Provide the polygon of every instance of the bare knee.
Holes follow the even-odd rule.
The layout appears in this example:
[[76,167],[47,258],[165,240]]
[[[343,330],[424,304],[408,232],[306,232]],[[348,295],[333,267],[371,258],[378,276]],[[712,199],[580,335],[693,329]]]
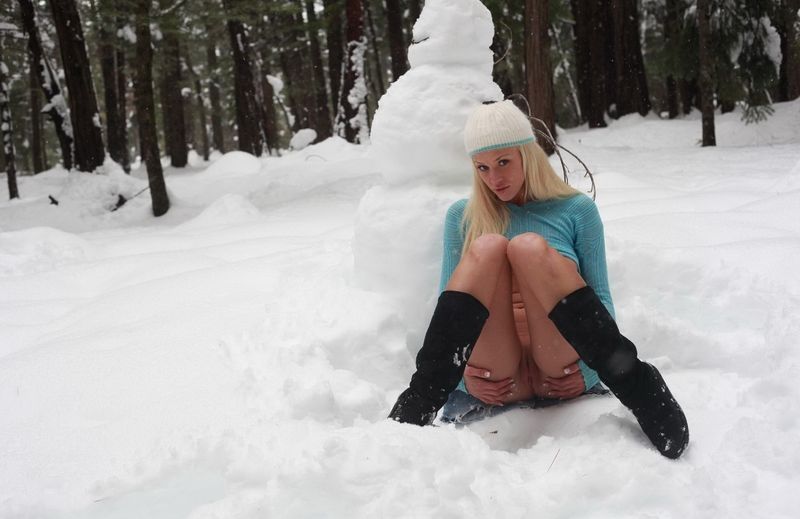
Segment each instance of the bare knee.
[[554,251],[543,237],[534,233],[529,232],[518,235],[509,242],[507,249],[507,253],[509,260],[512,264],[520,265],[531,262],[540,263],[547,260],[551,256]]
[[484,234],[475,239],[470,245],[467,251],[467,257],[472,261],[479,263],[495,263],[505,259],[509,242],[507,238],[499,234]]

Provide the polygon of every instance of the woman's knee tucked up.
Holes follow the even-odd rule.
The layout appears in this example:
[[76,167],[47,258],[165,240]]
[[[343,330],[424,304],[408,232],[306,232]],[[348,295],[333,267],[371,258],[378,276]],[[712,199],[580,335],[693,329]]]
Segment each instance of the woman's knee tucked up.
[[553,252],[544,238],[537,234],[529,232],[518,235],[509,242],[507,252],[509,260],[513,263],[518,262],[529,262],[533,260],[537,262],[544,260]]
[[467,253],[472,260],[480,262],[495,262],[504,259],[506,255],[509,242],[507,238],[499,234],[484,234],[475,239],[469,247]]

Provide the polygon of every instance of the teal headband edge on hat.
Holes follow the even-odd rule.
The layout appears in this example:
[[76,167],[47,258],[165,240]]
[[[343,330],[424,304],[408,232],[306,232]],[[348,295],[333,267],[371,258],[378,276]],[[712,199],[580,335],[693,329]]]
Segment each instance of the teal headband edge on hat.
[[488,151],[505,148],[519,146],[535,141],[535,137],[531,136],[524,139],[519,140],[510,142],[497,144],[481,147],[469,153],[470,157],[474,157],[476,154]]

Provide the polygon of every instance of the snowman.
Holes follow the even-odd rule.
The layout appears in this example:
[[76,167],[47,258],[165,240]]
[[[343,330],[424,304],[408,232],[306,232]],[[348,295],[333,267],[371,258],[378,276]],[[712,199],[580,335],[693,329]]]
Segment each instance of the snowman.
[[437,297],[444,219],[448,206],[458,199],[468,196],[472,177],[472,167],[463,147],[463,127],[470,112],[482,102],[502,100],[502,92],[492,79],[493,54],[490,48],[494,32],[490,11],[478,0],[427,0],[422,12],[413,29],[413,42],[408,51],[410,69],[393,84],[379,101],[371,129],[369,154],[385,182],[370,189],[360,201],[355,224],[354,252],[356,281],[364,288],[387,294],[397,306],[398,315],[409,329],[409,350],[415,352]]

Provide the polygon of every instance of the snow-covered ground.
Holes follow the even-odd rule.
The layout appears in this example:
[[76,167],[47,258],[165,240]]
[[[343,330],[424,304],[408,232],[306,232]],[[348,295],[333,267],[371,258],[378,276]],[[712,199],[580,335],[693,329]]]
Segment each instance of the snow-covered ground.
[[[466,428],[405,426],[383,419],[410,375],[424,312],[410,312],[390,287],[419,286],[417,264],[393,263],[394,277],[380,286],[361,273],[405,230],[409,215],[400,210],[380,212],[382,235],[368,221],[379,212],[364,202],[384,188],[380,168],[368,149],[332,139],[280,158],[258,159],[236,152],[183,171],[166,170],[173,207],[164,218],[151,218],[147,191],[112,213],[119,192],[130,198],[146,185],[143,170],[94,176],[55,170],[19,180],[22,200],[0,203],[0,513],[2,518],[527,517],[795,517],[800,505],[800,384],[800,279],[795,268],[800,248],[800,101],[778,105],[776,114],[762,125],[744,126],[737,113],[717,117],[718,148],[699,148],[699,119],[668,121],[630,116],[602,130],[563,132],[562,141],[594,168],[601,214],[605,221],[612,291],[623,331],[637,343],[643,356],[660,366],[690,420],[692,441],[686,454],[675,463],[659,456],[614,397],[586,397],[548,410],[516,410]],[[417,187],[428,199],[449,201],[468,192],[468,171],[462,185]],[[441,213],[436,216],[423,260],[436,265]],[[419,306],[429,308],[435,285],[419,297]]]

